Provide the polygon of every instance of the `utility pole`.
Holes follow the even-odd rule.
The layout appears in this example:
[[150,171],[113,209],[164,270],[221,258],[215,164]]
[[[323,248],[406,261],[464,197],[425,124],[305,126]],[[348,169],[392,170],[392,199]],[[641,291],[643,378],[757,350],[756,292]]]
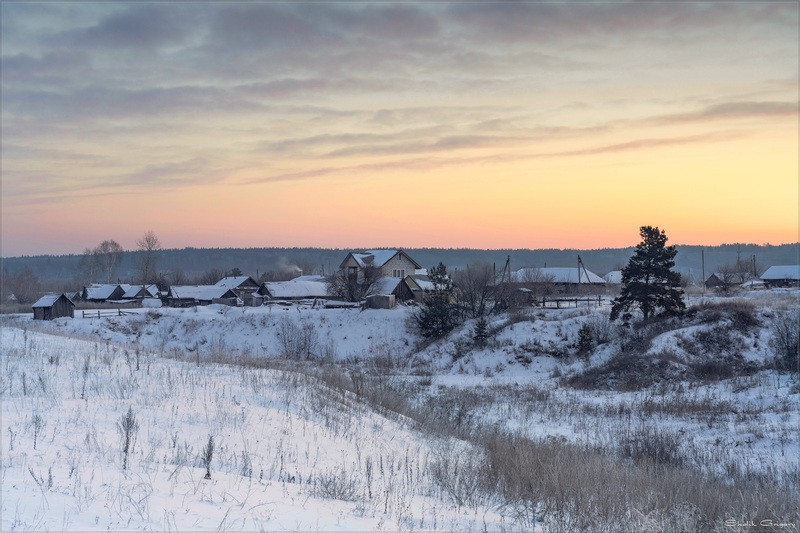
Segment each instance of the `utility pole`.
[[701,281],[702,285],[702,291],[703,297],[705,294],[705,279],[706,281],[705,274],[704,252],[704,249],[701,248],[701,267],[702,277]]

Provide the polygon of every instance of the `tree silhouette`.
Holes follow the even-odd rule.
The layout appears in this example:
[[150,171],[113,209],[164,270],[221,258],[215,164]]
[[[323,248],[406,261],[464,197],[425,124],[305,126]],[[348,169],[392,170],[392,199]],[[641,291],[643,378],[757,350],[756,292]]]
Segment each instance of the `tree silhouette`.
[[616,319],[620,314],[634,308],[640,309],[646,321],[660,310],[665,313],[677,313],[685,309],[682,290],[680,286],[680,274],[672,270],[675,265],[674,259],[677,253],[675,246],[666,246],[667,237],[664,231],[652,226],[644,226],[639,229],[643,241],[638,244],[626,267],[622,268],[622,292],[612,303],[611,319]]

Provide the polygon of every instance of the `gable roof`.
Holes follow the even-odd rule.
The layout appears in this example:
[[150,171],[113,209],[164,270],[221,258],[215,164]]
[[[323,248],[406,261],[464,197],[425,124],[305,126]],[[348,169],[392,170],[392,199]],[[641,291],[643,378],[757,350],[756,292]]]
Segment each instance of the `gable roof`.
[[57,301],[62,297],[66,299],[72,306],[76,305],[64,294],[49,293],[51,294],[46,294],[37,300],[32,306],[34,308],[45,308],[50,307]]
[[225,277],[220,280],[214,285],[218,287],[223,287],[233,289],[237,288],[244,284],[248,284],[252,286],[259,286],[258,282],[255,281],[252,277],[248,276],[232,276],[228,277]]
[[430,290],[434,290],[435,288],[434,284],[427,275],[417,274],[413,274],[415,275],[410,275],[405,278],[406,283],[412,291],[417,290],[427,291]]
[[622,274],[621,270],[614,270],[616,271],[611,271],[606,274],[603,278],[607,283],[616,284],[622,284]]
[[531,279],[539,279],[546,282],[570,284],[603,284],[607,282],[595,274],[583,268],[573,267],[546,267],[544,268],[524,268],[512,273],[512,281],[523,283]]
[[[126,299],[136,298],[142,290],[143,288],[141,285],[130,285],[121,298]],[[157,295],[158,289],[154,283],[145,287],[144,288],[145,291],[149,297],[153,297]]]
[[348,257],[353,257],[361,269],[368,266],[372,266],[378,268],[382,267],[397,255],[402,253],[417,268],[423,268],[404,251],[395,249],[378,249],[376,250],[367,250],[363,252],[350,252],[343,262],[341,263],[340,268],[344,266]]
[[119,287],[124,292],[128,291],[131,286],[128,284],[96,284],[96,283],[85,287],[85,299],[90,300],[104,300],[110,298]]
[[231,298],[237,296],[227,287],[219,287],[215,285],[188,285],[184,286],[171,286],[168,295],[169,298],[185,299],[191,299],[207,301],[222,298]]
[[371,285],[368,291],[368,295],[386,295],[393,294],[397,287],[402,282],[402,278],[390,277],[380,277]]
[[779,266],[771,266],[763,273],[760,279],[763,280],[800,280],[800,265],[781,265]]
[[265,282],[262,286],[271,298],[325,298],[330,296],[327,282],[325,278],[321,276],[308,275],[298,277],[288,281],[270,282]]

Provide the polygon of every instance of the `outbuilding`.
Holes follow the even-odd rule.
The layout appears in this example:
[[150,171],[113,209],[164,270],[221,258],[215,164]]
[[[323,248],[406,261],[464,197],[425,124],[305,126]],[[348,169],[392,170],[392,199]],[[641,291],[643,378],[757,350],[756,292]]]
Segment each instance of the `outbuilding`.
[[35,320],[52,320],[56,318],[65,317],[74,318],[74,312],[75,304],[63,293],[61,294],[47,294],[43,296],[32,305],[34,317]]

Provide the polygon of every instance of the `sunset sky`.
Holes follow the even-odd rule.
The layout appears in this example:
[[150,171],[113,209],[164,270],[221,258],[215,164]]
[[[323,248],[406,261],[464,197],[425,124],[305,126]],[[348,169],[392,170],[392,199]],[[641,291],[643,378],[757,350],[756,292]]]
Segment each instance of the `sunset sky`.
[[366,246],[513,248],[619,247],[637,244],[641,224],[665,228],[672,244],[787,243],[798,241],[798,3],[607,3],[603,4],[399,3],[2,3],[2,255],[79,252],[112,237],[129,250],[146,230],[154,230],[165,247]]

